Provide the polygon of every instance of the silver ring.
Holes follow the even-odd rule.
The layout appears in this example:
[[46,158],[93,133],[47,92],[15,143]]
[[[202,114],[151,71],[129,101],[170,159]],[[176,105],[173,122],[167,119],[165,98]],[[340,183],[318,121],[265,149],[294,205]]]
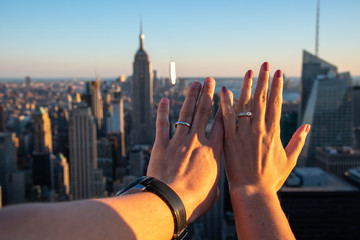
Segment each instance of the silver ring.
[[237,116],[238,118],[243,117],[250,117],[251,118],[252,117],[252,113],[250,112],[240,112]]
[[178,121],[175,123],[175,127],[176,129],[177,125],[183,125],[188,127],[191,128],[191,124],[183,121]]

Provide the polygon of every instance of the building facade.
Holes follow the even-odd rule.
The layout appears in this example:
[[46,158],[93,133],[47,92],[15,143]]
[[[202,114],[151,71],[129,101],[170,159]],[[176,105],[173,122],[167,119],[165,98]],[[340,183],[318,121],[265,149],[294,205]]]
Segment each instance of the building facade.
[[341,178],[344,177],[345,172],[349,169],[353,169],[360,166],[360,151],[354,149],[350,147],[326,147],[322,148],[316,148],[316,157],[317,165],[326,172],[331,173]]
[[89,198],[93,196],[92,189],[92,184],[94,177],[94,171],[97,167],[97,157],[96,126],[94,118],[91,113],[90,109],[87,107],[78,107],[77,109],[73,109],[69,125],[69,141],[70,163],[70,183],[73,200]]
[[[349,73],[337,73],[335,67],[316,57],[304,52],[304,56],[306,55],[314,62],[303,65],[308,66],[308,70],[302,78],[303,91],[302,95],[304,98],[306,106],[302,119],[302,124],[309,124],[313,127],[308,136],[299,159],[299,165],[304,166],[316,166],[315,151],[317,147],[333,146],[332,147],[350,146],[354,143],[353,124],[353,114],[352,81]],[[307,99],[304,93],[304,86],[308,86],[310,90]],[[310,88],[310,83],[306,82],[312,80],[312,87]],[[313,74],[310,70],[314,70]],[[304,57],[304,61],[307,59]],[[323,63],[324,67],[321,67]]]
[[48,114],[45,109],[41,107],[36,113],[32,114],[31,119],[32,117],[33,131],[33,152],[36,153],[51,153],[53,149],[52,142],[51,122]]
[[299,117],[300,115],[300,123],[302,120],[310,95],[313,85],[318,75],[322,75],[327,74],[330,72],[337,72],[337,67],[315,56],[304,50],[303,53],[302,76],[301,75],[300,89],[301,105],[300,112]]
[[140,47],[135,56],[135,60],[133,64],[132,92],[132,104],[133,108],[132,113],[132,138],[131,142],[135,145],[140,144],[152,145],[154,140],[155,130],[153,115],[153,88],[152,73],[150,59],[144,48],[144,40],[145,36],[141,30],[140,39]]
[[5,206],[8,202],[9,180],[11,174],[15,172],[16,168],[16,159],[15,138],[15,134],[10,133],[6,132],[7,133],[0,133],[0,184],[2,191],[2,202]]

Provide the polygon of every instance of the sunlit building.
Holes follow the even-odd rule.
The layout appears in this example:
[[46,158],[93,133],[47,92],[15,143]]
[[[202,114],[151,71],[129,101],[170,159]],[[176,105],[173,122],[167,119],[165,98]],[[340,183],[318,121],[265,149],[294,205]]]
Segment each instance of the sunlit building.
[[71,193],[74,200],[88,198],[92,197],[92,184],[94,177],[94,171],[97,167],[97,157],[96,126],[94,118],[91,113],[90,109],[87,107],[80,107],[72,110],[69,125],[69,141],[70,163],[70,179]]
[[169,65],[170,79],[171,84],[174,85],[176,84],[176,70],[175,63],[174,61],[170,61]]
[[302,123],[310,124],[312,128],[309,134],[299,159],[299,165],[304,166],[315,166],[315,148],[320,147],[331,146],[335,147],[348,146],[352,146],[354,138],[352,129],[353,117],[353,104],[351,88],[352,86],[352,81],[349,73],[343,73],[339,74],[336,67],[304,51],[302,84],[302,108],[306,106],[302,115]]
[[51,153],[53,148],[52,143],[51,121],[47,112],[44,108],[41,107],[40,110],[31,115],[33,127],[33,152],[36,153]]
[[92,114],[95,119],[98,131],[96,132],[99,133],[102,128],[103,124],[104,113],[103,112],[103,102],[100,90],[100,80],[99,78],[95,81],[91,81],[86,83],[85,89],[85,93],[82,96],[82,98],[87,104],[91,109]]

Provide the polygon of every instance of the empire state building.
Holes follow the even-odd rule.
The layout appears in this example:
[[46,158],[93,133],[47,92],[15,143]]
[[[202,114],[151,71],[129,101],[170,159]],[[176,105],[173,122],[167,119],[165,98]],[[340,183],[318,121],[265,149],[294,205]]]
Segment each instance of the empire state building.
[[152,145],[154,140],[154,132],[155,127],[153,117],[153,91],[152,74],[151,65],[149,57],[144,48],[144,41],[145,35],[143,34],[141,28],[140,39],[140,47],[135,56],[135,60],[133,64],[132,96],[132,103],[133,107],[132,114],[132,144],[136,145],[141,144]]

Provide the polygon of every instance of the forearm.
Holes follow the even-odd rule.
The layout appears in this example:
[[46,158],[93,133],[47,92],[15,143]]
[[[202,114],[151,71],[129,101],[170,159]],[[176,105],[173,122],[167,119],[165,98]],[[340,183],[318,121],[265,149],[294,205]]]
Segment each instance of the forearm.
[[158,197],[154,194],[150,193],[140,193],[122,197],[118,197],[51,204],[28,204],[5,208],[0,211],[0,235],[7,239],[111,239],[170,239],[172,235],[174,228],[173,218],[168,206]]
[[285,215],[275,192],[267,191],[259,191],[249,188],[241,187],[231,192],[231,198],[235,219],[238,238],[243,240],[250,239],[254,240],[259,239],[295,239]]

